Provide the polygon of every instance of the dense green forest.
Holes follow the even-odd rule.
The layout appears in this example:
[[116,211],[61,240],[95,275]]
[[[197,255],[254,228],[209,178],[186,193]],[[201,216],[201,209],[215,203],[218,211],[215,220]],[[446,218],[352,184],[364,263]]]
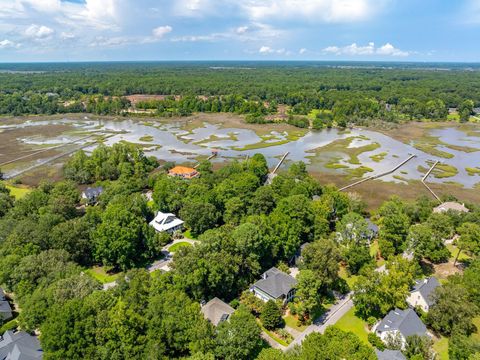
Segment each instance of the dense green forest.
[[71,112],[89,112],[99,114],[122,114],[132,105],[124,96],[142,94],[179,95],[181,99],[159,100],[149,103],[138,103],[139,108],[154,108],[157,114],[164,116],[182,116],[198,111],[213,112],[226,111],[252,115],[256,120],[266,114],[275,112],[277,104],[289,105],[291,115],[306,115],[313,109],[332,111],[337,122],[377,119],[392,121],[415,119],[445,120],[449,108],[458,108],[461,119],[468,120],[473,108],[480,105],[480,72],[456,66],[447,71],[423,67],[414,68],[408,65],[391,67],[359,66],[331,66],[319,63],[234,63],[230,64],[190,63],[118,63],[86,64],[31,64],[4,66],[8,71],[0,72],[0,114],[20,115],[25,114],[49,114]]
[[[289,272],[287,264],[303,244],[308,244],[302,251],[303,262],[297,275],[296,298],[287,308],[302,325],[310,324],[316,313],[333,300],[334,292],[354,291],[354,302],[358,317],[372,324],[393,308],[407,308],[405,299],[415,279],[431,274],[433,265],[447,261],[450,254],[442,240],[460,234],[456,243],[461,254],[468,254],[464,273],[448,278],[436,294],[436,301],[428,315],[419,313],[429,327],[450,340],[450,358],[467,360],[480,350],[471,334],[477,330],[472,321],[480,312],[480,206],[468,203],[469,213],[431,213],[436,203],[425,197],[410,203],[393,197],[370,215],[361,199],[321,184],[309,176],[303,163],[294,163],[288,171],[275,177],[271,185],[263,185],[268,171],[264,156],[258,154],[243,162],[235,161],[214,172],[209,161],[197,167],[202,176],[188,181],[168,176],[165,172],[172,164],[159,168],[137,148],[123,143],[111,147],[99,146],[90,156],[78,151],[64,166],[66,180],[55,184],[45,183],[16,201],[5,186],[0,184],[0,285],[12,294],[21,311],[13,325],[29,331],[39,330],[45,359],[261,359],[309,360],[314,359],[376,359],[372,346],[385,347],[375,335],[369,336],[367,345],[357,335],[332,327],[323,334],[314,333],[288,355],[269,347],[260,337],[261,325],[274,331],[283,321],[278,314],[285,310],[273,302],[262,303],[247,290],[272,265]],[[160,256],[162,247],[173,239],[165,233],[155,233],[148,224],[157,210],[178,214],[184,220],[190,236],[199,240],[194,246],[180,248],[175,254],[170,271],[148,272],[145,267]],[[237,309],[231,318],[215,328],[200,313],[200,302],[219,297]],[[96,183],[105,186],[97,206],[81,207],[78,183]],[[411,338],[405,351],[409,359],[430,359],[431,342]],[[103,290],[100,282],[89,272],[93,266],[103,266],[119,274],[116,286]],[[367,215],[379,224],[378,253],[371,255],[371,245],[365,236],[368,230]],[[342,269],[358,279],[352,288],[340,274]],[[380,254],[386,265],[387,272],[375,271]],[[153,200],[148,202],[144,192],[153,189]],[[402,258],[404,251],[412,251],[412,260]]]

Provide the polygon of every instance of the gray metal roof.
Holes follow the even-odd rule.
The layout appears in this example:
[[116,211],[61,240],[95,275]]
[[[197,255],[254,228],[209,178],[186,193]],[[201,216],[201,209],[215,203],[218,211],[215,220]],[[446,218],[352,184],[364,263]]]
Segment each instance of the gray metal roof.
[[381,332],[388,331],[398,330],[405,338],[412,335],[418,335],[422,336],[426,334],[426,327],[418,316],[413,309],[409,309],[403,310],[398,309],[392,310],[385,316],[378,326],[376,330]]
[[32,360],[41,359],[43,355],[39,341],[36,337],[30,335],[22,331],[14,333],[13,331],[6,331],[0,339],[0,360]]
[[232,307],[216,297],[215,297],[203,306],[202,306],[201,310],[205,318],[209,320],[213,325],[217,326],[220,322],[225,320],[235,311]]
[[285,273],[274,267],[273,267],[262,275],[262,279],[256,282],[253,287],[255,287],[271,296],[276,299],[280,298],[283,296],[287,296],[288,292],[297,284],[297,280],[291,276]]
[[[3,300],[1,301],[0,302],[0,316],[5,316],[6,313],[10,318],[11,316],[12,310],[8,301]],[[4,318],[5,320],[5,317]]]
[[432,295],[434,291],[437,287],[441,286],[438,280],[434,277],[429,277],[431,278],[416,280],[414,287],[411,292],[419,291],[422,296],[425,300],[429,306],[433,305]]
[[376,349],[375,348],[375,352],[378,360],[406,360],[407,358],[398,350],[392,350],[386,349],[383,351]]
[[84,191],[84,195],[88,198],[95,198],[99,196],[103,191],[103,187],[101,186],[97,187],[92,187],[94,188],[89,187]]

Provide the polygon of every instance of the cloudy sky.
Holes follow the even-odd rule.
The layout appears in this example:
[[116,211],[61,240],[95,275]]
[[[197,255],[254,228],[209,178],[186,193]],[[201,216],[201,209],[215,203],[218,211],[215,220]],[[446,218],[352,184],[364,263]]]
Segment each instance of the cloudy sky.
[[0,0],[0,62],[112,60],[259,60],[381,60],[404,61],[461,61],[480,62],[480,0]]

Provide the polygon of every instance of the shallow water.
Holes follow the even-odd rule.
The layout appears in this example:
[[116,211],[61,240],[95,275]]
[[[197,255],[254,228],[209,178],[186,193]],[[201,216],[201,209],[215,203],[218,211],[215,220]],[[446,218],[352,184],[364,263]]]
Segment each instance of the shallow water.
[[[183,120],[167,124],[157,123],[153,124],[131,119],[119,120],[98,120],[86,119],[82,121],[64,119],[58,120],[25,121],[21,124],[0,126],[4,130],[13,130],[19,128],[56,124],[70,125],[72,129],[68,134],[50,138],[42,136],[17,139],[22,142],[33,145],[56,145],[85,137],[89,133],[97,135],[111,135],[104,143],[110,145],[123,140],[144,145],[146,153],[163,160],[177,162],[196,161],[198,156],[209,156],[213,149],[218,149],[220,156],[211,161],[220,162],[233,158],[243,158],[260,152],[265,156],[270,166],[274,166],[285,152],[289,151],[288,162],[304,160],[312,171],[335,173],[346,173],[346,169],[329,169],[324,166],[333,159],[337,159],[336,163],[345,165],[352,169],[363,165],[374,170],[365,176],[388,170],[405,159],[412,153],[418,156],[393,174],[381,179],[388,181],[401,181],[393,176],[419,180],[424,175],[417,170],[418,166],[429,167],[428,162],[437,160],[456,167],[459,173],[455,176],[438,180],[430,175],[429,182],[457,182],[469,188],[480,182],[480,176],[468,176],[465,167],[480,167],[480,151],[468,153],[438,145],[438,149],[454,155],[451,159],[441,158],[425,153],[381,133],[369,130],[357,129],[342,132],[336,129],[327,129],[319,131],[310,131],[298,140],[262,148],[246,150],[238,150],[253,144],[273,144],[287,139],[287,133],[272,132],[266,137],[260,137],[253,130],[234,128],[222,128],[218,125],[206,123],[201,127],[188,131],[182,130]],[[329,144],[337,139],[353,138],[348,148],[354,148],[376,143],[381,144],[378,149],[361,153],[358,157],[362,165],[353,165],[348,162],[349,156],[341,151],[314,151],[319,148]],[[480,149],[480,138],[468,135],[454,127],[432,130],[430,135],[438,137],[442,142],[453,145],[466,146]],[[383,152],[388,153],[383,160],[376,162],[369,157]],[[141,141],[140,138],[149,135],[153,141]],[[83,140],[79,144],[86,143],[90,140]],[[84,150],[93,151],[93,146]]]

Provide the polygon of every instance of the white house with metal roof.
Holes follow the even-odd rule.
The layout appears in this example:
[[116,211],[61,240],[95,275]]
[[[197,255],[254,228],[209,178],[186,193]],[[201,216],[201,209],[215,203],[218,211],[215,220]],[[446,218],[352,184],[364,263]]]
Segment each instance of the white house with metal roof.
[[423,311],[428,312],[430,308],[433,304],[433,300],[432,296],[435,289],[440,286],[439,281],[434,277],[429,277],[431,278],[416,280],[416,281],[414,286],[406,300],[409,305],[414,308],[419,306]]
[[414,335],[424,336],[427,335],[427,328],[412,308],[401,310],[397,308],[395,310],[391,310],[381,321],[374,326],[372,330],[383,342],[387,343],[391,339],[399,337],[402,343],[403,348],[406,344],[407,337]]
[[177,231],[181,231],[183,228],[184,221],[178,218],[172,213],[166,213],[158,212],[154,219],[149,223],[156,231],[161,232],[166,232],[172,234]]

